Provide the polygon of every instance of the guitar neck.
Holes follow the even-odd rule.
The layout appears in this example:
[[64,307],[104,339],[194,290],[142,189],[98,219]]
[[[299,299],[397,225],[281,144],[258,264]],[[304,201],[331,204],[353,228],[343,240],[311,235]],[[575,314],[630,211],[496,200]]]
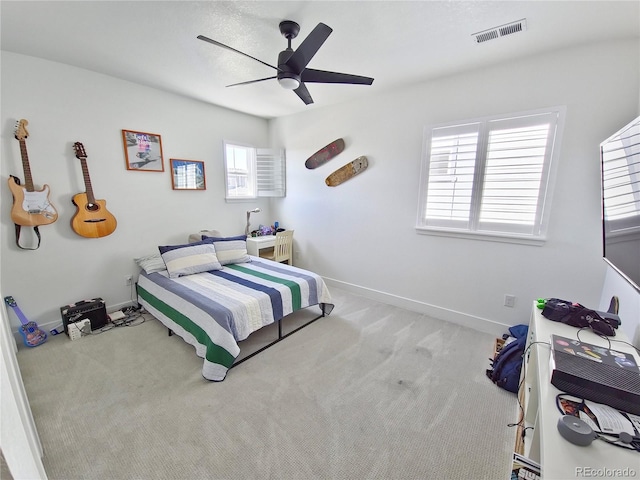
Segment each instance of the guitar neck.
[[21,310],[19,306],[16,304],[12,306],[12,307],[17,316],[20,320],[23,325],[28,325],[29,321]]
[[26,143],[24,139],[20,139],[19,141],[24,174],[25,178],[25,187],[27,191],[32,192],[34,191],[34,186],[30,169],[27,152]]
[[85,189],[87,197],[88,203],[95,205],[96,201],[93,192],[90,178],[87,163],[85,158],[81,156],[80,161],[82,166],[84,182],[85,184]]

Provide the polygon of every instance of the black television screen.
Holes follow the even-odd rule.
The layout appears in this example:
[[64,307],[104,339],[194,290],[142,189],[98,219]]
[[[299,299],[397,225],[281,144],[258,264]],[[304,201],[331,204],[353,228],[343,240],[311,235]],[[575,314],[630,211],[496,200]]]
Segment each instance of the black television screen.
[[606,261],[640,292],[640,117],[638,117],[606,140],[601,143],[602,193],[603,256]]

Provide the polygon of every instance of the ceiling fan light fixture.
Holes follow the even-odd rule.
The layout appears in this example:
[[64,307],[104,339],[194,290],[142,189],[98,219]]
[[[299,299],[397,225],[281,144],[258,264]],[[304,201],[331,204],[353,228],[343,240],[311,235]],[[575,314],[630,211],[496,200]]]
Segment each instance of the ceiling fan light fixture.
[[277,78],[279,83],[284,89],[293,90],[297,89],[300,85],[300,81],[298,79],[290,77]]

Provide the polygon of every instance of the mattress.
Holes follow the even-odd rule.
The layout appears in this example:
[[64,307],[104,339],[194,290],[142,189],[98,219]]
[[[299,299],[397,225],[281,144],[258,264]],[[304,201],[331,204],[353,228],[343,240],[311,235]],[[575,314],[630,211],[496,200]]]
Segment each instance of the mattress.
[[204,378],[214,381],[223,381],[240,352],[238,342],[247,338],[252,332],[277,321],[298,310],[316,305],[327,315],[333,308],[330,294],[323,279],[319,275],[306,270],[256,257],[250,257],[252,262],[226,265],[221,269],[174,278],[169,278],[166,271],[147,274],[142,270],[137,284],[138,302],[172,331],[194,347],[198,356],[204,359],[202,374]]

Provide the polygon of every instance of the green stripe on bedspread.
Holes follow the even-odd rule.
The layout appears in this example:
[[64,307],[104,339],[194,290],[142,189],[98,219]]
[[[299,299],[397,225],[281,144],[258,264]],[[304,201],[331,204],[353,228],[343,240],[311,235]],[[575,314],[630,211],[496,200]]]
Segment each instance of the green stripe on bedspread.
[[198,342],[206,347],[206,352],[205,356],[207,361],[225,366],[230,369],[236,358],[222,347],[213,343],[205,331],[187,317],[172,307],[163,302],[146,290],[138,285],[137,288],[138,295],[163,314],[182,327],[194,336]]
[[281,284],[288,287],[290,289],[292,296],[292,307],[293,311],[301,309],[302,302],[301,299],[301,292],[299,284],[293,281],[244,267],[238,264],[229,264],[224,267],[236,270],[266,280]]

